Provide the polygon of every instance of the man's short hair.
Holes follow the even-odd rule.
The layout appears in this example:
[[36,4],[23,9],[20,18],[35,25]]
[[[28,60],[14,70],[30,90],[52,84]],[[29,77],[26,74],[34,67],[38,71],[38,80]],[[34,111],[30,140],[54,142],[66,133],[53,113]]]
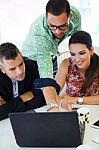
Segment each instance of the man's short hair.
[[0,61],[4,60],[2,59],[11,60],[9,59],[15,60],[16,56],[17,58],[18,53],[20,53],[19,49],[13,44],[8,42],[6,43],[4,43],[0,45]]
[[70,13],[70,5],[68,1],[66,0],[49,0],[46,6],[46,16],[49,12],[50,13],[56,16],[60,15],[61,13],[66,12],[68,16]]

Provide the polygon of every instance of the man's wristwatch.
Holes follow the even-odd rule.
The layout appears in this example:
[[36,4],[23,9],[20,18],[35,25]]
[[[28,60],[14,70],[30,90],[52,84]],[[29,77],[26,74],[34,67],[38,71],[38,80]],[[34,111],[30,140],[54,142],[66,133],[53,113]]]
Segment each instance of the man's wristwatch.
[[79,97],[77,101],[79,105],[80,103],[80,105],[83,104],[83,97]]

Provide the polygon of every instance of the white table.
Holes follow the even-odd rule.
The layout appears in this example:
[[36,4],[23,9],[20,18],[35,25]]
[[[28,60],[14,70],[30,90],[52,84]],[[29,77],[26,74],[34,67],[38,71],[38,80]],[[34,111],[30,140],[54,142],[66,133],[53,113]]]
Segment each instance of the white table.
[[[48,150],[61,150],[62,148],[22,148],[17,145],[15,140],[11,126],[10,121],[9,119],[4,119],[6,120],[0,121],[0,150],[45,150],[43,149]],[[92,141],[93,138],[99,137],[99,129],[96,129],[89,126],[94,122],[99,119],[99,105],[86,105],[86,108],[87,106],[90,110],[90,123],[86,126],[84,140],[84,144],[87,144],[92,145],[93,149],[94,150],[99,150],[99,144],[97,144],[93,142]],[[67,148],[63,148],[65,150],[67,150]]]

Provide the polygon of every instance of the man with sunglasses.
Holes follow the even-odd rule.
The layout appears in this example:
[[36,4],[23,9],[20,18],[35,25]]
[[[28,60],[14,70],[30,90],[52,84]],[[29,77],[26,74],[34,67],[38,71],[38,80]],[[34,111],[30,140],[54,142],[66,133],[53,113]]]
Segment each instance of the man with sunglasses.
[[39,72],[41,78],[53,78],[53,73],[54,75],[54,77],[57,70],[57,61],[58,47],[61,42],[76,31],[81,29],[81,16],[79,12],[75,7],[71,6],[67,0],[49,0],[46,6],[46,14],[44,14],[37,19],[31,26],[28,34],[25,41],[24,41],[22,49],[23,55],[27,56],[32,59],[37,61]]

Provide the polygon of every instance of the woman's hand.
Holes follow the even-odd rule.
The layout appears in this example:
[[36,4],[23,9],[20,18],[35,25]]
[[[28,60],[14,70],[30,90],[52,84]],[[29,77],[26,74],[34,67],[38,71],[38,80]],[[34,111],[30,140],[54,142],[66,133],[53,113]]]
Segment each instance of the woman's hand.
[[57,96],[57,98],[56,98],[59,108],[63,108],[69,110],[67,111],[72,111],[73,105],[77,103],[77,98],[68,96],[63,97]]
[[74,100],[69,100],[63,99],[59,102],[61,103],[60,106],[62,108],[64,108],[68,110],[68,111],[72,111],[74,103],[75,105],[76,103],[76,101]]
[[76,104],[79,97],[74,97],[66,95],[64,95],[64,99],[69,101],[73,101],[72,100],[76,102]]

